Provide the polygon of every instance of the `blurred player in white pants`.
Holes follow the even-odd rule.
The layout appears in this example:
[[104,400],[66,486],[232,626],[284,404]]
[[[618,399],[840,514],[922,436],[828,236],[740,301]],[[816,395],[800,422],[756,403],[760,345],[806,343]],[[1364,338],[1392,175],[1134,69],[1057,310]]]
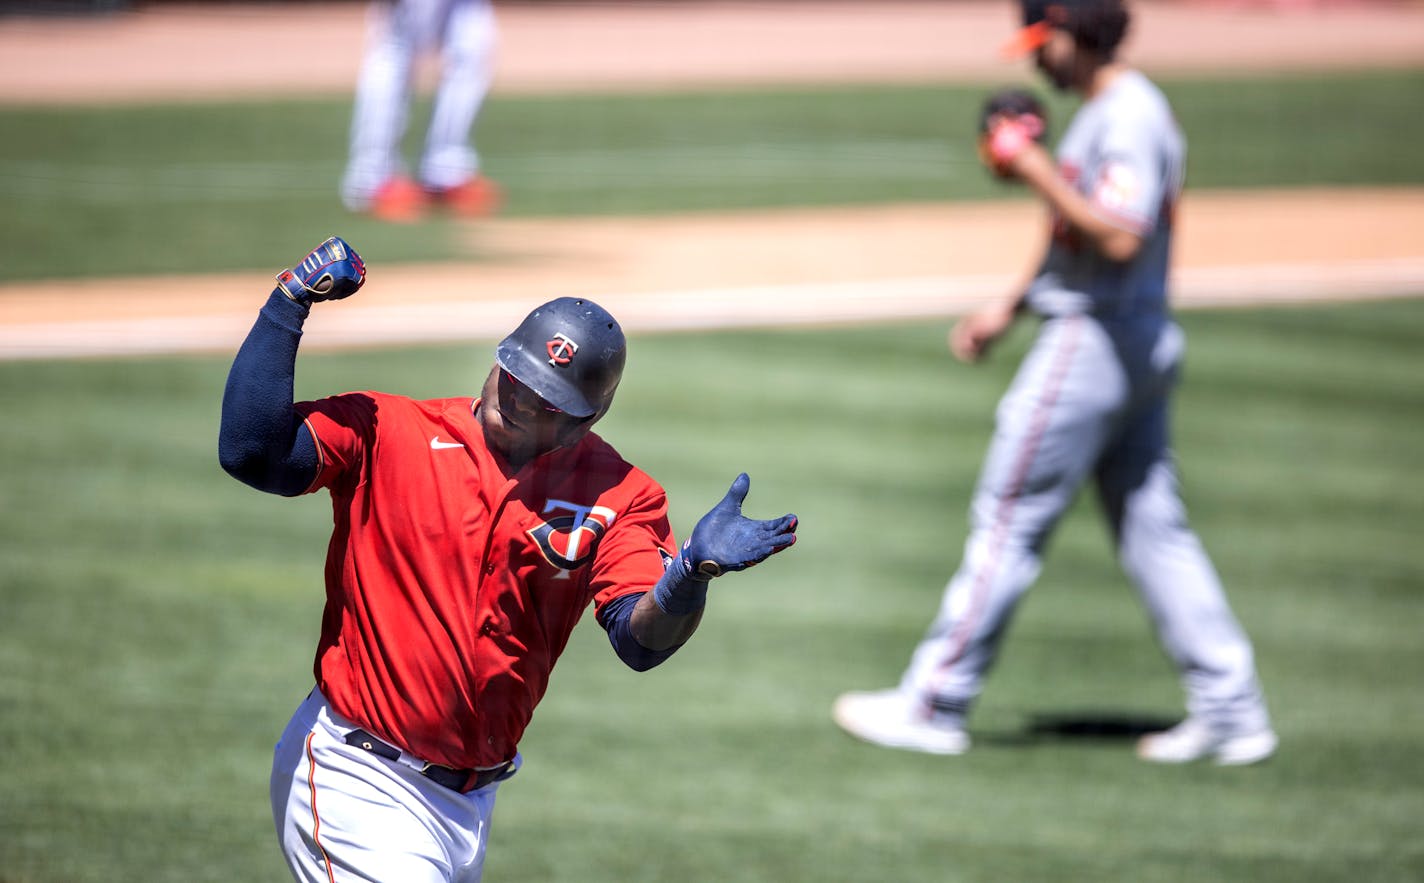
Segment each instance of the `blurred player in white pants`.
[[[376,0],[370,11],[367,48],[356,90],[348,163],[340,189],[346,208],[391,221],[417,221],[432,203],[462,215],[483,215],[495,210],[499,197],[497,188],[480,173],[479,157],[471,143],[471,132],[491,84],[497,33],[495,16],[489,0]],[[413,95],[414,79],[422,57],[437,50],[440,54],[440,72],[431,117],[414,178],[410,176],[400,154]]]

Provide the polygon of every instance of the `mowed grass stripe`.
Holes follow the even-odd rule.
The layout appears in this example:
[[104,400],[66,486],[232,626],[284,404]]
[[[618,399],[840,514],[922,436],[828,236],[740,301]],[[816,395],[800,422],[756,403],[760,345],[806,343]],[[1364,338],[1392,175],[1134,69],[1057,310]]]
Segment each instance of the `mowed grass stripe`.
[[[846,329],[636,335],[619,401],[598,430],[670,489],[674,524],[682,534],[741,469],[752,474],[749,515],[799,514],[802,540],[763,567],[716,584],[702,632],[666,666],[642,676],[623,669],[592,622],[579,627],[523,746],[528,766],[501,791],[487,874],[501,881],[743,881],[1148,880],[1316,881],[1417,879],[1424,863],[1415,822],[1424,812],[1424,767],[1414,761],[1424,724],[1414,693],[1424,668],[1417,632],[1424,494],[1415,461],[1424,443],[1424,394],[1415,380],[1424,301],[1185,313],[1190,352],[1175,421],[1187,505],[1251,637],[1284,746],[1271,764],[1246,770],[1147,767],[1120,737],[1065,735],[1064,722],[1170,720],[1180,713],[1180,691],[1131,590],[1116,569],[1093,501],[1085,495],[1053,541],[1044,573],[1019,612],[974,721],[975,750],[959,759],[873,750],[838,733],[827,713],[837,691],[892,683],[929,620],[960,553],[971,487],[992,426],[992,411],[1032,333],[1021,326],[985,366],[963,367],[946,357],[940,323],[898,323]],[[268,819],[266,780],[272,742],[309,685],[330,506],[320,495],[290,501],[255,493],[220,474],[214,454],[218,405],[229,356],[0,364],[7,419],[0,441],[0,598],[1,876],[30,883],[283,879]],[[427,397],[475,389],[491,356],[485,345],[303,353],[296,382],[301,397],[369,387]]]

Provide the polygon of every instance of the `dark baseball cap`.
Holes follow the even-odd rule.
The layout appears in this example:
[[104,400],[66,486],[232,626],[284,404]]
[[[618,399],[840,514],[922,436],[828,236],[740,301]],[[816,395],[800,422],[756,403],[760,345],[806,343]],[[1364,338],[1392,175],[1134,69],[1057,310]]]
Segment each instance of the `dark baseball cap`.
[[1001,52],[1007,57],[1022,57],[1034,52],[1049,40],[1052,29],[1065,21],[1070,9],[1095,5],[1100,0],[1020,0],[1023,27],[1001,48]]

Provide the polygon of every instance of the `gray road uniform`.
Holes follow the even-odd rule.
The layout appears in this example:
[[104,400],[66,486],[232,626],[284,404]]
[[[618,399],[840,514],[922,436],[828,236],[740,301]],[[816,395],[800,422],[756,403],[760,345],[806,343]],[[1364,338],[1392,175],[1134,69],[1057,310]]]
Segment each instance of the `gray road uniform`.
[[1057,149],[1060,172],[1114,222],[1143,236],[1143,246],[1133,261],[1114,263],[1078,241],[1074,230],[1058,222],[1047,254],[1026,295],[1027,307],[1042,318],[1038,336],[997,409],[996,427],[972,502],[972,526],[960,568],[946,587],[940,611],[902,678],[901,688],[921,697],[942,716],[963,716],[978,695],[1015,605],[1038,575],[1045,543],[1086,479],[1096,484],[1123,569],[1141,594],[1162,645],[1181,672],[1189,711],[1228,733],[1256,732],[1269,726],[1249,640],[1230,610],[1214,567],[1187,523],[1169,443],[1169,403],[1183,352],[1184,336],[1169,314],[1166,291],[1174,207],[1182,185],[1185,144],[1164,97],[1143,75],[1129,70],[1075,114]]

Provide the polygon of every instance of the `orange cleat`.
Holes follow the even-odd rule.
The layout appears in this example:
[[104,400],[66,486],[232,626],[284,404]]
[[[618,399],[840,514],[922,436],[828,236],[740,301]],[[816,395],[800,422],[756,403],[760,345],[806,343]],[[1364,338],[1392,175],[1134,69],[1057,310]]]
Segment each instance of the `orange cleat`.
[[408,178],[396,177],[388,180],[377,189],[367,209],[367,214],[379,220],[396,223],[408,223],[420,220],[424,216],[428,202],[425,192],[415,183]]
[[468,218],[483,217],[494,213],[502,202],[502,194],[500,188],[489,179],[482,176],[476,176],[450,188],[427,190],[431,199],[455,215]]

